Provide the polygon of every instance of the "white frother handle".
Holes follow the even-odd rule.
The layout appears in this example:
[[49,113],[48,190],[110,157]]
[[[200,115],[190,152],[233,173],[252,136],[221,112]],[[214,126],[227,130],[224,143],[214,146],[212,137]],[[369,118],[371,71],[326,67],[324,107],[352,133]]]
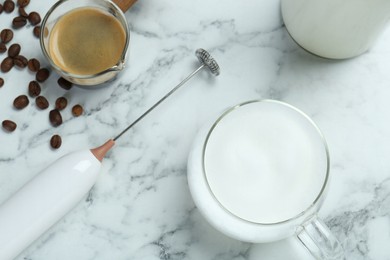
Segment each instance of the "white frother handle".
[[24,250],[29,245],[59,220],[79,202],[87,193],[94,184],[96,180],[101,166],[101,162],[97,160],[90,150],[83,150],[65,155],[38,174],[11,197],[0,206],[0,260],[9,260],[14,258]]

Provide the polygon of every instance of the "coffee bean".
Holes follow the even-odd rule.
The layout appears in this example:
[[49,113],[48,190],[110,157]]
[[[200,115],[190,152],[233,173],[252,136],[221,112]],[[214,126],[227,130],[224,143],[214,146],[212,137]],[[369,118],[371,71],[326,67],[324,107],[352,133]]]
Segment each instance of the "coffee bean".
[[48,108],[49,107],[49,103],[47,99],[46,98],[42,96],[38,96],[35,100],[36,104],[37,107],[43,110]]
[[3,6],[4,5],[0,4],[0,15],[3,11]]
[[28,66],[29,70],[33,72],[37,72],[40,68],[40,63],[37,59],[33,58],[28,61]]
[[19,15],[25,18],[28,18],[28,14],[23,7],[19,7],[18,10]]
[[5,130],[9,132],[13,132],[17,127],[17,124],[14,122],[10,120],[6,120],[2,121],[2,126]]
[[72,112],[73,116],[77,117],[81,115],[82,115],[83,111],[83,109],[81,105],[75,105],[74,107],[73,105]]
[[66,98],[64,97],[60,97],[56,100],[55,104],[55,108],[59,110],[64,110],[62,109],[66,108],[67,104],[68,103]]
[[35,97],[40,95],[39,94],[41,93],[41,88],[38,82],[36,81],[31,81],[29,84],[28,88],[28,92],[31,97]]
[[39,14],[36,12],[32,12],[28,15],[28,19],[29,21],[32,25],[36,25],[40,23],[41,22],[41,18]]
[[25,95],[21,95],[16,98],[15,99],[13,103],[14,107],[19,110],[23,109],[24,108],[29,104],[29,100],[27,96]]
[[0,43],[0,53],[3,53],[7,51],[7,48],[5,44],[1,42]]
[[21,55],[17,55],[13,60],[14,64],[15,65],[19,67],[20,68],[25,68],[27,66],[28,62],[27,58]]
[[23,8],[27,6],[30,2],[30,0],[17,0],[17,2],[18,6]]
[[72,87],[72,83],[61,77],[62,78],[59,78],[57,82],[59,86],[66,90],[70,90]]
[[9,57],[6,57],[2,62],[0,66],[2,72],[6,73],[7,72],[11,70],[14,65],[13,59]]
[[18,29],[26,25],[27,23],[27,19],[25,17],[21,16],[18,16],[14,18],[12,22],[12,25],[14,29]]
[[4,83],[4,79],[0,77],[0,88],[3,87]]
[[51,147],[55,149],[57,149],[61,146],[62,142],[62,138],[58,135],[53,135],[51,138],[50,143]]
[[47,80],[50,74],[50,71],[46,68],[41,68],[41,70],[40,68],[36,74],[36,80],[39,82],[43,82]]
[[39,26],[35,26],[33,30],[33,33],[35,37],[39,38],[40,37],[41,27]]
[[62,117],[60,113],[57,109],[53,109],[55,110],[51,110],[49,114],[49,119],[52,125],[56,127],[62,124]]
[[10,0],[6,0],[3,4],[4,11],[7,13],[11,13],[14,9],[15,8],[15,4],[14,2]]
[[58,135],[53,135],[50,140],[50,144],[53,149],[57,149],[61,146],[62,142],[62,140],[60,136]]
[[18,44],[12,44],[8,49],[8,56],[12,58],[14,58],[18,55],[19,55],[21,48],[22,47]]
[[10,42],[13,38],[13,31],[10,29],[3,29],[0,34],[1,41],[4,43],[6,43]]

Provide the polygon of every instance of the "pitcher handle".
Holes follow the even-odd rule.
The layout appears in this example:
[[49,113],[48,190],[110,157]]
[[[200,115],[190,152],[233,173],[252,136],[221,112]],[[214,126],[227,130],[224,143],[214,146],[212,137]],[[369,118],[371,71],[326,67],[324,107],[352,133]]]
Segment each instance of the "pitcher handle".
[[297,237],[302,243],[316,259],[321,260],[340,260],[345,259],[344,251],[340,243],[323,221],[315,214],[311,219],[302,224],[297,230]]
[[138,0],[113,0],[113,1],[124,13]]

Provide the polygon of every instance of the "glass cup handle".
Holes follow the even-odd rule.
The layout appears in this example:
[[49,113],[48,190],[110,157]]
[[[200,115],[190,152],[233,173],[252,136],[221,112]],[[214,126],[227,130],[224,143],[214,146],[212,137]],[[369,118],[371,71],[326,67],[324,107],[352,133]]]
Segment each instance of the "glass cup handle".
[[316,259],[321,260],[338,260],[345,259],[344,251],[340,243],[337,239],[331,232],[324,222],[315,214],[313,217],[304,223],[298,228],[297,233],[298,238],[302,243]]

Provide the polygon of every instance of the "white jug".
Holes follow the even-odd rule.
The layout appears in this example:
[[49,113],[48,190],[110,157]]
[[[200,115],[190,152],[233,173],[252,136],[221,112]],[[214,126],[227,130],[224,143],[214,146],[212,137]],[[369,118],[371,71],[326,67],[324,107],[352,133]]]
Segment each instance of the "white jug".
[[322,57],[336,59],[343,59],[357,56],[367,51],[373,44],[384,29],[390,17],[390,0],[281,0],[281,10],[285,25],[292,38],[303,48],[312,53]]

